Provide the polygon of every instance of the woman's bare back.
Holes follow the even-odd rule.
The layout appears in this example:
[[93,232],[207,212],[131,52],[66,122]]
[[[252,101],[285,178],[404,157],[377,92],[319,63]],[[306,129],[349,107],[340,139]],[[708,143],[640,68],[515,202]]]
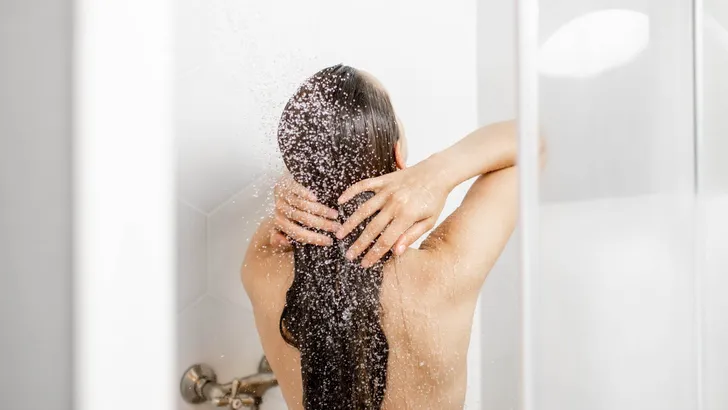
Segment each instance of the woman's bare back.
[[[389,348],[383,409],[461,409],[464,403],[467,379],[467,354],[474,312],[480,289],[515,227],[518,201],[517,170],[514,165],[515,139],[512,124],[504,123],[482,128],[474,132],[450,149],[445,156],[390,175],[391,183],[399,187],[399,193],[406,191],[408,179],[413,179],[412,186],[417,189],[419,180],[426,178],[431,172],[418,173],[431,167],[436,170],[451,164],[473,168],[454,174],[465,180],[478,175],[458,208],[428,236],[419,249],[409,249],[401,256],[390,259],[384,266],[380,297],[380,320]],[[257,329],[266,355],[278,379],[290,409],[302,409],[302,387],[299,351],[286,343],[281,336],[279,326],[287,292],[293,280],[294,256],[271,242],[271,232],[276,230],[277,221],[269,220],[261,225],[250,243],[242,271],[242,278],[253,305]],[[484,161],[480,158],[487,158],[484,165],[466,165],[470,162]],[[403,201],[409,206],[418,207],[418,201]]]
[[[461,409],[464,402],[467,378],[467,352],[477,293],[456,294],[456,289],[445,284],[453,279],[454,267],[426,250],[410,249],[404,255],[390,260],[385,267],[380,299],[382,308],[380,318],[389,346],[386,392],[382,409]],[[299,352],[284,341],[279,332],[279,321],[285,302],[285,294],[293,279],[293,253],[277,253],[261,264],[243,269],[243,280],[253,305],[256,323],[265,353],[276,375],[290,409],[302,409],[302,388]],[[444,280],[431,280],[438,277]]]

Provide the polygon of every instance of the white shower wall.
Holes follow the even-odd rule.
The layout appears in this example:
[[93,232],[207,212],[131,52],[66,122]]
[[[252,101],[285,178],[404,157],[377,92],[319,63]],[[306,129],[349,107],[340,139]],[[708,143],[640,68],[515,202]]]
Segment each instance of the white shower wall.
[[[250,237],[255,229],[255,223],[266,210],[265,196],[256,196],[257,188],[251,187],[240,192],[209,213],[205,213],[183,202],[178,202],[178,333],[177,372],[180,376],[188,366],[197,363],[205,363],[213,367],[221,382],[228,382],[234,378],[256,373],[263,352],[259,342],[249,301],[243,290],[238,273]],[[282,410],[286,407],[279,390],[275,388],[266,394],[262,410]],[[179,410],[194,409],[201,407],[184,403],[180,398],[178,405]]]

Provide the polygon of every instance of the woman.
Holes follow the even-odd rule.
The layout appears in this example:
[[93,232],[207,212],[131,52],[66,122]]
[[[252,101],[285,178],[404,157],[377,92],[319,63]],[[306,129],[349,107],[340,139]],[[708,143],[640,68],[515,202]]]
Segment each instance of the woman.
[[[322,70],[305,82],[284,108],[278,132],[279,147],[289,174],[276,186],[276,215],[261,223],[248,248],[241,277],[253,305],[256,323],[263,347],[290,409],[396,409],[463,408],[466,385],[466,359],[474,310],[480,288],[513,231],[517,213],[516,147],[513,123],[501,123],[478,129],[451,147],[407,169],[405,138],[385,89],[370,74],[340,65]],[[417,250],[407,248],[433,227],[451,190],[460,183],[479,175],[459,208],[428,236]]]

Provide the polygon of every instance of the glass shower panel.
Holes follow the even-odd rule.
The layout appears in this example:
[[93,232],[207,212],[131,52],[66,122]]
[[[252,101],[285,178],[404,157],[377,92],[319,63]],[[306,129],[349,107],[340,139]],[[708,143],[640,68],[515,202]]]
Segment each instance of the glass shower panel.
[[694,409],[696,401],[696,343],[694,285],[693,201],[695,192],[692,1],[683,0],[541,0],[540,5],[540,111],[542,131],[548,142],[548,163],[540,178],[539,270],[533,279],[533,395],[536,409],[580,410],[585,409]]
[[701,371],[703,410],[719,410],[728,408],[728,392],[725,388],[728,382],[728,300],[725,296],[728,286],[728,281],[725,274],[728,270],[728,184],[728,162],[725,158],[728,153],[728,119],[725,114],[728,106],[728,19],[728,3],[723,0],[703,0],[699,5],[698,23],[702,23],[699,27],[698,94],[699,114],[698,155],[698,185],[700,210],[699,249],[701,260],[699,276],[701,303]]

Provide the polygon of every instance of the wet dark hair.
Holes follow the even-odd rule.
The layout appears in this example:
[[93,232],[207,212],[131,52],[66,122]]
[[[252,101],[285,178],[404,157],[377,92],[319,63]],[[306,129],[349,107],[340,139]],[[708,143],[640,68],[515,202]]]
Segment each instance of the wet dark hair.
[[[286,303],[280,319],[280,332],[285,341],[300,351],[303,388],[303,404],[306,409],[345,410],[380,409],[386,389],[389,346],[380,321],[380,293],[383,267],[391,253],[369,268],[363,268],[358,260],[349,262],[344,255],[376,213],[361,224],[346,238],[339,240],[331,233],[320,231],[334,239],[334,246],[318,246],[293,242],[295,265],[294,280],[286,295]],[[336,201],[344,190],[358,181],[396,171],[394,148],[400,136],[393,108],[387,93],[356,69],[341,64],[320,71],[306,81],[289,101],[282,114],[278,131],[278,143],[286,166],[295,180],[313,191],[321,203],[340,211],[339,221],[343,223],[360,205],[373,196],[372,192],[364,192],[340,207]]]

